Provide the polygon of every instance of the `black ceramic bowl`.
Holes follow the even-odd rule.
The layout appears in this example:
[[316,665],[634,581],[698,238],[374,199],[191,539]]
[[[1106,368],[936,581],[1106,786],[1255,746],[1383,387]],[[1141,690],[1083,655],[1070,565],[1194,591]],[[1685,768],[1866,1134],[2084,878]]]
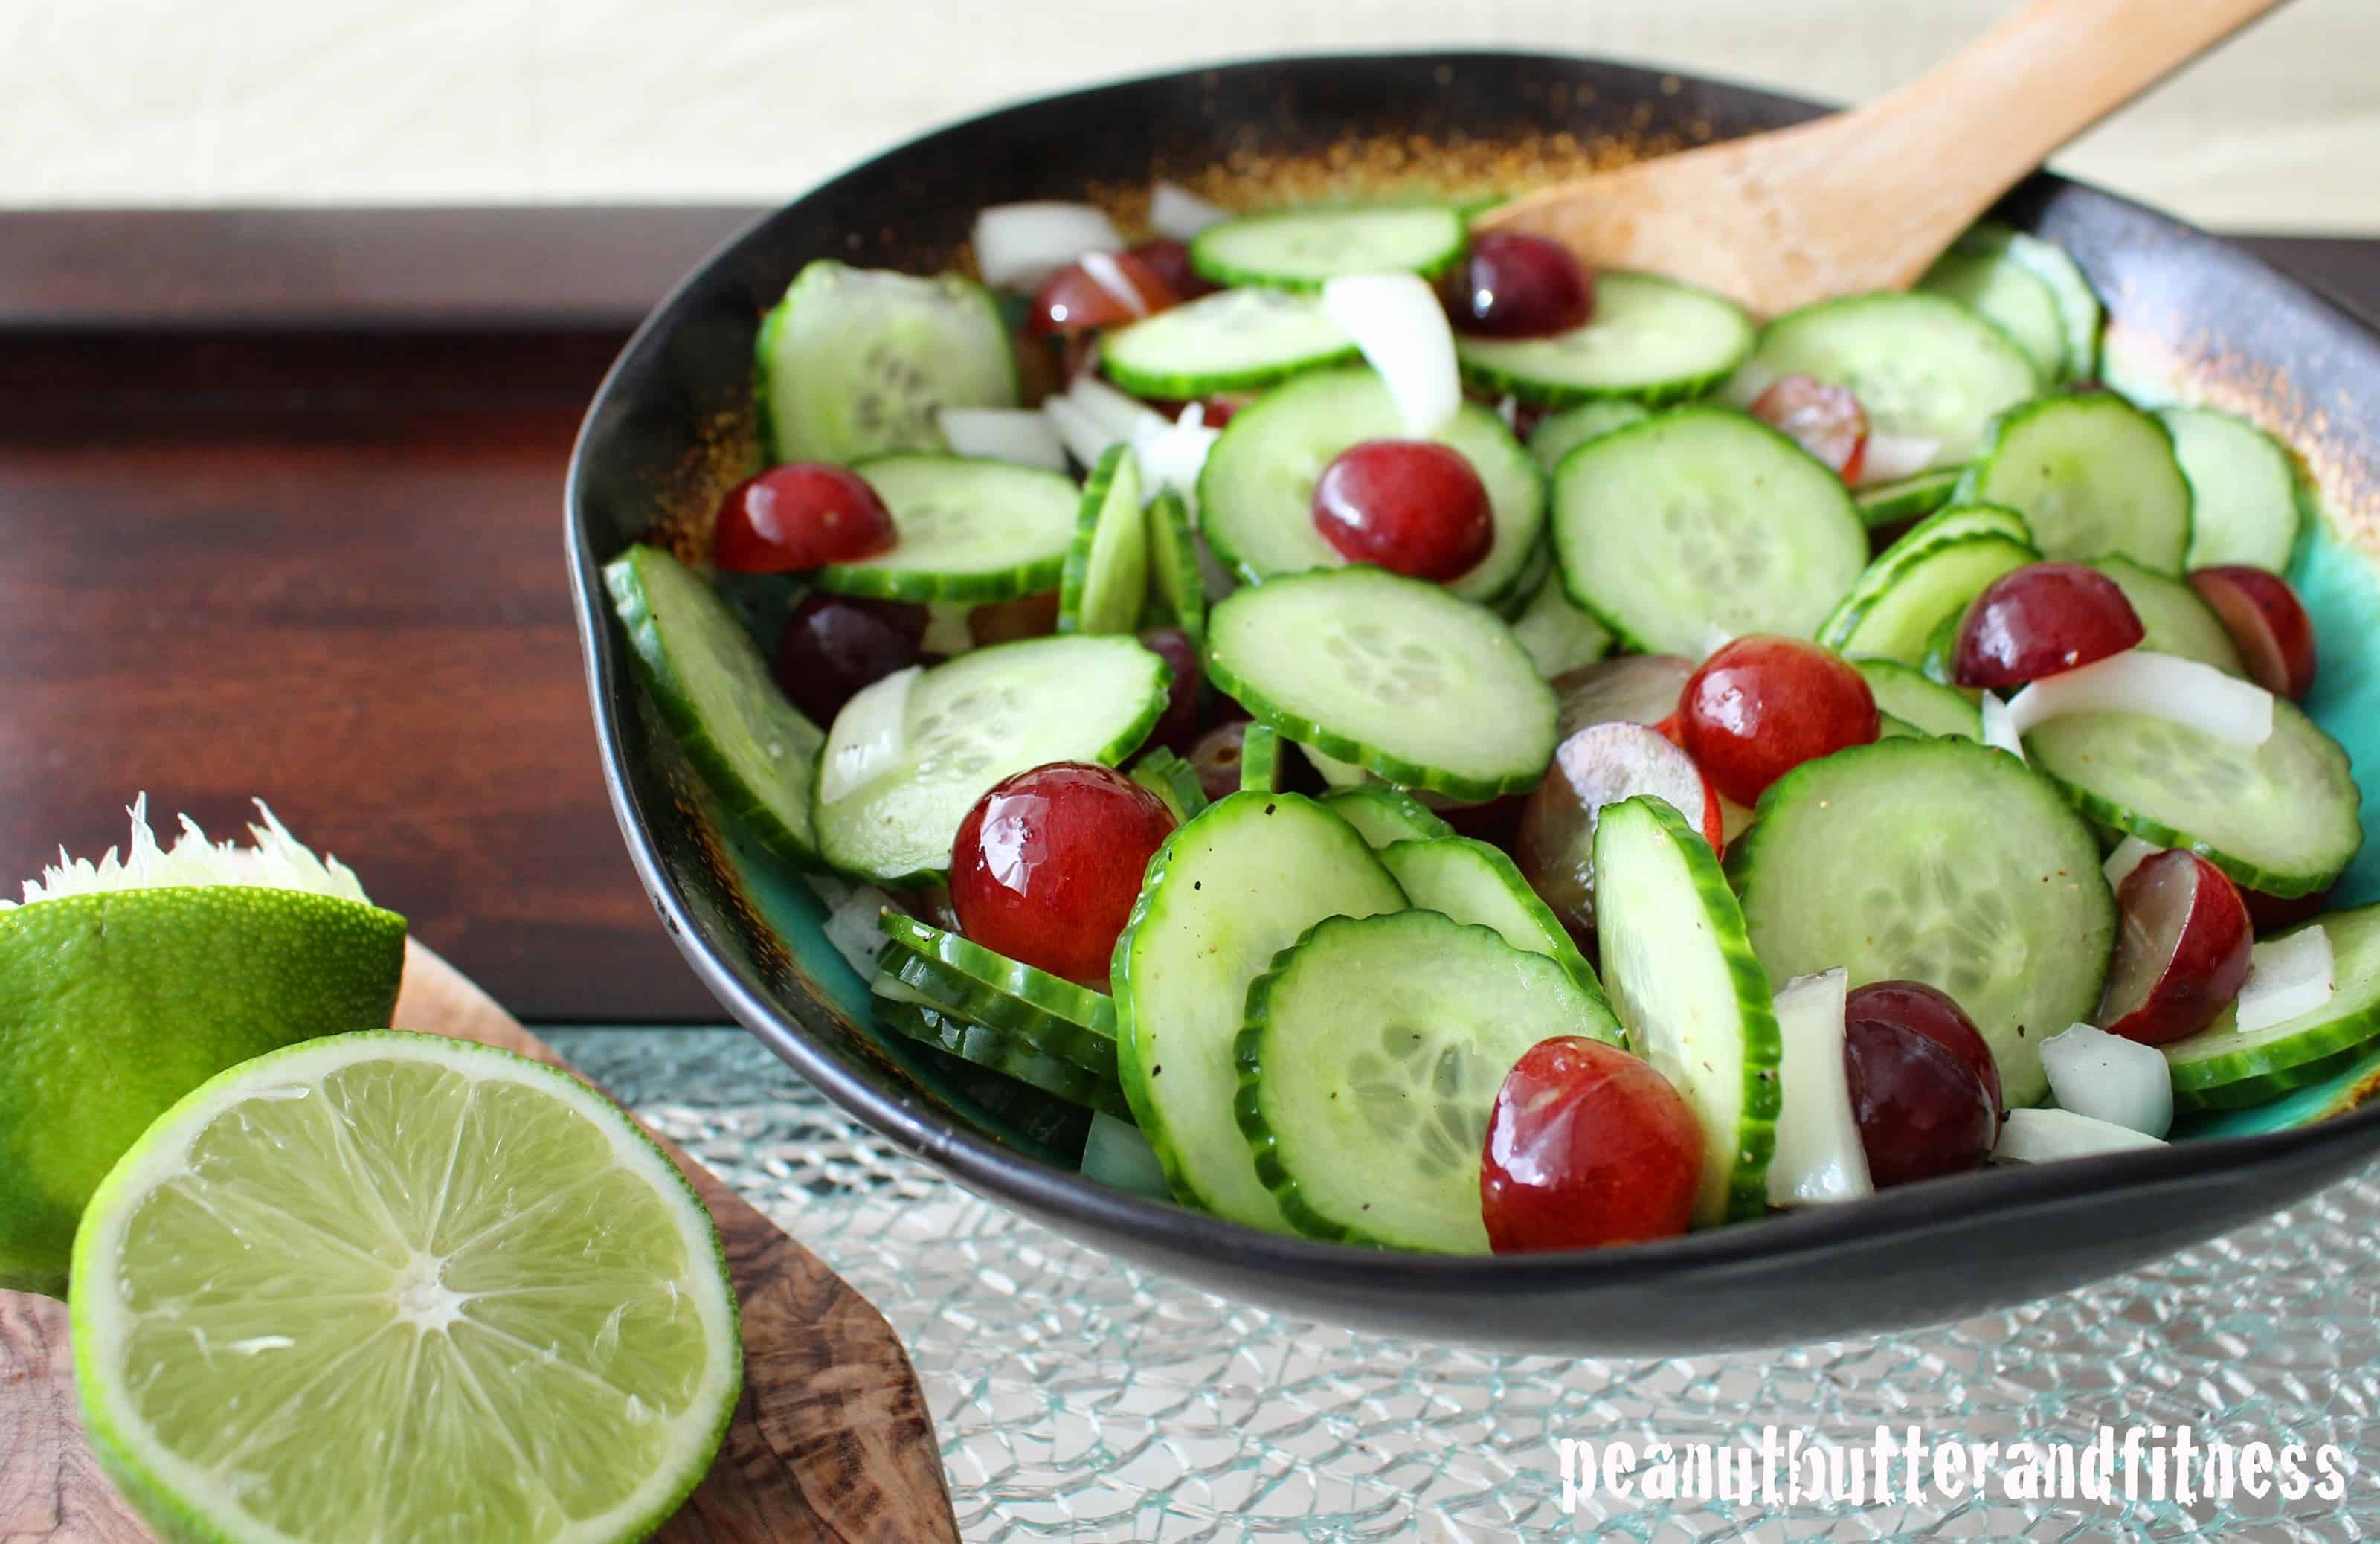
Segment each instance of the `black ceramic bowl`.
[[[865,991],[819,936],[819,908],[799,882],[748,850],[711,808],[630,675],[598,568],[639,534],[687,522],[754,464],[747,369],[758,318],[806,261],[822,256],[929,272],[947,262],[983,204],[1133,188],[1222,166],[1245,203],[1392,182],[1432,167],[1471,187],[1548,177],[1605,151],[1741,134],[1810,115],[1811,104],[1736,87],[1572,57],[1478,54],[1285,59],[1153,77],[1031,102],[929,134],[829,182],[732,240],[673,293],[631,341],[595,400],[575,453],[569,495],[568,557],[605,772],[624,834],[662,918],[694,967],[735,1017],[860,1121],[965,1184],[1070,1235],[1213,1289],[1295,1313],[1413,1335],[1547,1350],[1656,1354],[1803,1342],[1962,1316],[2069,1288],[2248,1222],[2357,1168],[2380,1149],[2380,1110],[2265,1135],[1935,1182],[1861,1203],[1592,1255],[1427,1258],[1276,1236],[1099,1186],[1031,1153],[1033,1134],[1002,1128],[947,1076],[868,1023]],[[2112,305],[2111,349],[2291,436],[2325,478],[2338,531],[2380,529],[2370,496],[2380,444],[2348,405],[2380,398],[2380,345],[2340,313],[2236,249],[2119,199],[2045,175],[2020,189],[2002,213],[2071,250]],[[2321,553],[2326,675],[2344,672],[2342,696],[2314,709],[2337,735],[2371,745],[2379,678],[2370,563],[2333,534]]]

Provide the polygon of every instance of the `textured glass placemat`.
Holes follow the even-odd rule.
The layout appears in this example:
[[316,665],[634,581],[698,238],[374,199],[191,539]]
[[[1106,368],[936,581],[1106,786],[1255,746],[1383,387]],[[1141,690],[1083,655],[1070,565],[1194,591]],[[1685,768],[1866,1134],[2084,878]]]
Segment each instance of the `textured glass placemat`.
[[[933,1408],[961,1526],[969,1539],[2355,1539],[2380,1529],[2380,1169],[2275,1219],[2143,1270],[2003,1314],[1871,1341],[1644,1363],[1506,1356],[1355,1334],[1226,1302],[1079,1246],[951,1185],[847,1118],[739,1030],[552,1030],[556,1047],[755,1201],[875,1303],[907,1343]],[[1974,1442],[2092,1442],[2100,1425],[2192,1425],[2202,1441],[2334,1443],[2348,1455],[2347,1498],[2176,1503],[2142,1501],[1776,1506],[1584,1496],[1566,1515],[1556,1438],[1756,1444],[1764,1424],[1865,1445],[1879,1423]]]

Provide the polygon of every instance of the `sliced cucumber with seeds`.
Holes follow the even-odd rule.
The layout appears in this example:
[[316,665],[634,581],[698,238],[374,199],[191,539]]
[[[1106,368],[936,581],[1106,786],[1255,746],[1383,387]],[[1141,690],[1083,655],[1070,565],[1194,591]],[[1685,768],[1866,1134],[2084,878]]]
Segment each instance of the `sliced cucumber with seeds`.
[[1891,738],[1804,764],[1776,783],[1760,800],[1755,823],[1730,850],[1727,868],[1742,897],[1752,942],[1771,973],[1782,979],[1841,965],[1854,987],[1883,979],[1917,979],[1947,992],[1969,1014],[1993,1052],[2010,1106],[2036,1104],[2048,1088],[2037,1052],[2041,1040],[2095,1013],[2119,918],[2093,830],[2050,784],[2014,758],[1960,737]]
[[785,699],[752,637],[711,587],[662,549],[636,545],[604,568],[605,583],[628,640],[635,671],[690,760],[722,805],[779,855],[798,859],[815,857],[817,844],[811,811],[813,769],[825,735]]
[[2328,1002],[2314,1011],[2255,1031],[2240,1033],[2233,1007],[2203,1032],[2163,1047],[2172,1076],[2178,1108],[2229,1108],[2258,1103],[2331,1075],[2342,1062],[2380,1036],[2380,904],[2324,916],[2318,922],[2327,932],[2333,952],[2334,991]]
[[1242,216],[1207,226],[1189,244],[1192,267],[1214,283],[1230,286],[1266,286],[1293,290],[1317,289],[1330,277],[1405,270],[1433,278],[1446,272],[1463,254],[1468,237],[1463,216],[1451,205],[1426,203],[1386,203],[1314,207]]
[[1626,398],[1657,405],[1701,395],[1741,366],[1754,348],[1757,331],[1745,312],[1720,296],[1649,274],[1610,271],[1596,276],[1595,311],[1585,325],[1541,338],[1505,340],[1457,334],[1457,354],[1465,381],[1476,388],[1539,406],[1563,406],[1601,398]]
[[1277,793],[1281,788],[1283,771],[1281,738],[1276,731],[1265,723],[1256,722],[1245,729],[1242,744],[1240,790],[1245,791]]
[[1208,801],[1193,766],[1172,751],[1160,746],[1145,753],[1135,765],[1131,773],[1134,780],[1156,794],[1172,812],[1178,823],[1189,821],[1207,807]]
[[1675,1087],[1697,1117],[1706,1145],[1693,1222],[1705,1226],[1762,1215],[1767,1206],[1766,1178],[1780,1102],[1778,1074],[1782,1050],[1768,974],[1747,937],[1745,918],[1707,842],[1664,800],[1642,795],[1601,809],[1593,843],[1598,939],[1612,1004],[1633,1047]]
[[1937,295],[1877,293],[1822,302],[1779,317],[1766,328],[1742,380],[1749,384],[1797,373],[1852,389],[1878,433],[1937,442],[1936,467],[1969,461],[1980,446],[1992,418],[2034,395],[2040,385],[2032,362],[2008,336],[1963,305]]
[[1135,630],[1147,594],[1148,577],[1148,530],[1141,502],[1141,480],[1137,463],[1128,444],[1111,445],[1091,472],[1080,499],[1075,535],[1064,560],[1056,627],[1058,633],[1128,633]]
[[2100,301],[2078,265],[2062,249],[2043,238],[1992,222],[1980,222],[1957,240],[1955,250],[2004,257],[2028,270],[2048,288],[2059,314],[2065,344],[2064,359],[2058,378],[2064,382],[2085,382],[2098,376],[2100,342],[2104,313]]
[[1890,712],[1879,710],[1877,739],[1895,737],[1924,737],[1928,733],[1912,723],[1897,717]]
[[2244,419],[2205,407],[2170,407],[2157,415],[2172,437],[2175,454],[2192,492],[2192,528],[2187,560],[2190,568],[2247,564],[2281,573],[2288,568],[2301,527],[2296,469],[2288,452],[2276,441]]
[[1513,632],[1545,677],[1551,678],[1597,661],[1609,654],[1616,642],[1609,629],[1571,600],[1558,571],[1549,571],[1512,623]]
[[1599,980],[1572,939],[1506,854],[1489,844],[1451,835],[1439,838],[1399,841],[1380,849],[1380,858],[1415,907],[1440,912],[1457,921],[1491,928],[1513,948],[1550,957],[1592,994],[1601,1016],[1600,1028],[1585,1032],[1614,1045],[1625,1045],[1625,1038],[1605,1003]]
[[888,908],[879,923],[889,942],[878,963],[931,1002],[962,1017],[1023,1036],[1049,1054],[1111,1076],[1115,1068],[1115,1009],[1110,996],[1000,954],[965,938]]
[[2341,874],[2361,847],[2360,796],[2345,750],[2291,702],[2275,699],[2273,735],[2258,748],[2240,748],[2169,720],[2131,713],[2079,714],[2045,723],[2025,737],[2026,754],[2038,770],[2059,784],[2087,818],[2163,847],[2186,847],[2200,854],[2242,885],[2285,898],[2323,891]]
[[2007,334],[2033,363],[2043,385],[2056,384],[2064,379],[2066,343],[2064,326],[2054,295],[2030,270],[2006,255],[1953,249],[1937,261],[1917,287],[1963,303]]
[[1185,506],[1179,495],[1169,488],[1160,492],[1146,507],[1150,598],[1161,620],[1180,627],[1195,645],[1203,640],[1207,602],[1200,573],[1196,539]]
[[1316,368],[1355,358],[1358,346],[1324,310],[1318,297],[1273,289],[1227,289],[1164,310],[1104,336],[1100,349],[1101,371],[1121,388],[1138,396],[1164,399],[1192,399],[1215,394],[1255,390]]
[[1378,781],[1360,766],[1329,756],[1310,746],[1301,745],[1297,748],[1300,754],[1316,772],[1329,788],[1335,790],[1353,788],[1374,784]]
[[1482,1150],[1495,1100],[1512,1066],[1539,1040],[1564,1035],[1609,1035],[1608,1009],[1553,960],[1512,947],[1488,928],[1463,924],[1433,910],[1412,910],[1383,916],[1330,918],[1316,924],[1249,985],[1237,1056],[1235,1115],[1257,1171],[1291,1224],[1310,1236],[1435,1252],[1488,1253],[1480,1200]]
[[1380,849],[1398,842],[1454,836],[1452,826],[1402,790],[1385,784],[1368,783],[1364,785],[1335,790],[1324,796],[1320,803],[1354,826],[1372,848]]
[[1568,595],[1634,650],[1701,656],[1714,629],[1734,636],[1760,632],[1807,638],[1854,583],[1867,561],[1868,541],[1840,479],[1784,435],[1743,413],[1713,405],[1683,407],[1594,440],[1567,455],[1555,476],[1553,532],[1558,561]]
[[1953,627],[1977,596],[1997,578],[2040,559],[2034,550],[2003,535],[1956,536],[1924,547],[1888,573],[1886,587],[1864,598],[1857,610],[1839,610],[1819,631],[1818,640],[1841,651],[1921,664],[1937,631],[1948,623]]
[[1236,591],[1213,608],[1208,637],[1209,673],[1216,685],[1281,734],[1355,764],[1393,784],[1476,800],[1528,789],[1541,777],[1553,751],[1556,698],[1508,626],[1487,610],[1463,602],[1437,585],[1366,566],[1297,574]]
[[904,1035],[988,1071],[1002,1075],[1074,1105],[1128,1120],[1132,1115],[1116,1081],[1042,1052],[1030,1042],[1005,1030],[971,1023],[924,1003],[879,997],[876,1011],[881,1023]]
[[[1405,436],[1402,417],[1385,384],[1369,368],[1317,372],[1287,383],[1234,415],[1213,446],[1198,480],[1201,530],[1219,559],[1250,582],[1346,563],[1316,529],[1311,515],[1315,486],[1330,461],[1362,441]],[[1534,460],[1492,410],[1469,403],[1434,438],[1465,456],[1487,488],[1495,526],[1489,554],[1448,588],[1466,599],[1490,602],[1511,589],[1523,576],[1545,525],[1545,487]]]
[[1999,421],[1960,488],[1961,501],[2003,504],[2022,513],[2045,557],[2085,561],[2115,553],[2166,574],[2180,572],[2191,540],[2192,494],[2174,455],[2172,439],[2156,419],[2110,393],[2045,398],[2013,409]]
[[1162,660],[1128,637],[1075,636],[1024,639],[977,650],[923,672],[907,697],[897,743],[874,776],[815,812],[821,855],[840,869],[897,888],[929,882],[947,869],[957,828],[978,797],[1007,775],[1052,761],[1083,760],[1112,765],[1138,746],[1165,707],[1170,674]]
[[936,415],[944,407],[1010,407],[1018,403],[1019,383],[1008,333],[987,289],[955,274],[924,278],[819,260],[806,265],[762,322],[756,344],[755,404],[764,454],[771,462],[814,460],[846,462],[888,452],[946,450]]
[[1870,687],[1879,709],[1923,734],[1961,737],[1980,742],[1982,737],[1981,715],[1977,704],[1958,690],[1928,679],[1920,670],[1901,661],[1863,656],[1851,661]]
[[1550,476],[1567,452],[1603,434],[1644,421],[1654,410],[1643,403],[1626,398],[1597,398],[1548,414],[1540,419],[1530,435],[1527,444],[1544,470]]
[[1909,477],[1854,490],[1853,502],[1864,523],[1872,529],[1925,517],[1947,505],[1964,472],[1961,466],[1920,472]]
[[1317,922],[1334,916],[1358,917],[1404,909],[1406,898],[1354,827],[1318,804],[1296,795],[1232,794],[1175,831],[1156,857],[1113,955],[1111,977],[1118,1014],[1120,1073],[1135,1118],[1159,1155],[1175,1195],[1229,1220],[1281,1232],[1293,1232],[1241,1136],[1233,1112],[1239,1082],[1236,1052],[1250,982]]
[[2204,663],[2233,675],[2245,677],[2247,671],[2235,641],[2215,611],[2185,581],[2154,571],[2122,556],[2109,555],[2087,565],[2117,584],[2131,604],[2145,630],[2141,648]]
[[818,587],[834,593],[911,602],[973,602],[1009,600],[1058,587],[1077,522],[1081,496],[1069,478],[1058,473],[995,459],[926,454],[873,456],[854,466],[891,512],[899,540],[893,548],[861,561],[821,567],[813,577]]

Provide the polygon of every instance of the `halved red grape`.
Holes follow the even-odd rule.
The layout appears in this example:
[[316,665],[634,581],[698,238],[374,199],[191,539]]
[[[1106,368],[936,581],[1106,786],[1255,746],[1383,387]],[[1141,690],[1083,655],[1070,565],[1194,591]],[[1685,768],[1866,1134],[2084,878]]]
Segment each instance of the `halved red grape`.
[[1634,1055],[1585,1037],[1560,1037],[1542,1041],[1525,1053],[1506,1076],[1493,1107],[1481,1165],[1482,1219],[1496,1253],[1588,1248],[1679,1235],[1689,1224],[1704,1158],[1700,1129],[1686,1101],[1658,1071]]
[[1853,1109],[1874,1184],[1880,1189],[1973,1169],[1988,1156],[1998,1139],[2003,1109],[1999,1079],[1989,1049],[1964,1012],[1946,993],[1914,981],[1882,981],[1856,989],[1847,1001],[1845,1058]]
[[1138,635],[1142,644],[1165,661],[1172,674],[1167,707],[1150,734],[1148,743],[1183,753],[1197,736],[1200,723],[1202,662],[1199,648],[1178,626],[1148,629]]
[[2114,581],[2080,564],[2046,561],[2022,566],[1995,580],[1971,606],[1959,633],[1953,663],[1954,681],[1961,687],[1993,688],[2015,687],[2096,662],[2139,645],[2146,634],[2136,611]]
[[1527,797],[1512,847],[1515,863],[1536,892],[1571,931],[1583,938],[1594,929],[1593,837],[1600,808],[1639,794],[1660,797],[1683,813],[1717,849],[1724,833],[1718,793],[1692,758],[1649,726],[1617,720],[1589,726],[1568,736],[1558,745],[1549,772]]
[[1141,887],[1148,862],[1176,824],[1168,808],[1151,792],[1112,768],[1062,761],[1014,774],[989,790],[966,814],[954,842],[950,881],[953,905],[965,936],[995,951],[1085,985],[1106,990],[1110,954]]
[[819,725],[828,726],[844,705],[863,687],[918,662],[929,615],[923,605],[812,592],[795,606],[779,637],[774,661],[774,676],[792,702]]
[[970,639],[979,647],[1018,639],[1053,635],[1061,604],[1061,592],[1050,590],[1003,602],[987,602],[971,607],[965,620]]
[[1593,313],[1594,291],[1591,276],[1567,247],[1545,237],[1500,232],[1476,236],[1446,285],[1449,312],[1456,329],[1478,335],[1509,338],[1540,336],[1570,331],[1585,324]]
[[723,499],[713,534],[713,560],[722,570],[747,573],[799,572],[834,563],[854,562],[892,548],[899,537],[881,498],[861,478],[845,468],[824,463],[790,463],[771,468],[738,485]]
[[1245,737],[1251,721],[1242,718],[1210,727],[1196,739],[1184,756],[1196,774],[1203,793],[1211,802],[1239,789],[1243,774],[1242,765]]
[[1751,807],[1776,779],[1806,761],[1876,740],[1881,723],[1872,691],[1859,673],[1835,652],[1813,642],[1768,635],[1752,635],[1733,639],[1710,655],[1688,680],[1680,703],[1684,747],[1726,797]]
[[1466,457],[1451,447],[1426,440],[1386,439],[1363,442],[1340,454],[1324,470],[1312,497],[1312,518],[1318,530],[1335,551],[1352,562],[1370,563],[1401,574],[1444,583],[1462,577],[1487,556],[1494,539],[1493,511],[1485,486]]
[[2317,664],[2314,629],[2304,605],[2285,577],[2248,565],[2227,565],[2195,571],[2188,577],[2192,589],[2218,614],[2241,652],[2252,677],[2267,690],[2293,700],[2301,699],[2313,685]]
[[2095,1024],[2112,1033],[2154,1046],[2179,1039],[2206,1028],[2237,996],[2250,967],[2252,930],[2246,904],[2232,881],[2205,859],[2187,850],[2170,849],[2145,857],[2117,889],[2122,922]]
[[[1126,252],[1098,255],[1068,265],[1047,279],[1030,301],[1026,323],[1028,334],[1075,336],[1094,329],[1125,324],[1176,305],[1180,298],[1145,258]],[[1095,263],[1106,273],[1106,282],[1088,265]]]
[[1191,263],[1186,245],[1172,238],[1157,237],[1135,243],[1123,255],[1137,260],[1156,276],[1177,301],[1186,301],[1215,292],[1218,286],[1197,273]]
[[1862,473],[1871,427],[1868,416],[1856,395],[1846,387],[1827,383],[1806,374],[1782,376],[1760,394],[1752,405],[1751,413],[1797,442],[1809,454],[1836,471],[1848,483],[1856,482]]
[[2286,930],[2314,919],[2331,910],[2332,891],[2328,888],[2302,896],[2283,898],[2263,892],[2242,888],[2240,894],[2248,910],[2254,932],[2259,936]]

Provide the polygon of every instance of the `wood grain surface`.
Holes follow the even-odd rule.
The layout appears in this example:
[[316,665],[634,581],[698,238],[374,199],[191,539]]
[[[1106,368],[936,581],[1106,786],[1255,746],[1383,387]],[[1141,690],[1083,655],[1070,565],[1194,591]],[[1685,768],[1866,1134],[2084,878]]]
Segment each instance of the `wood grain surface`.
[[[680,1513],[654,1537],[662,1544],[955,1544],[957,1538],[931,1421],[905,1351],[877,1311],[819,1260],[682,1151],[663,1142],[718,1222],[743,1308],[746,1388],[717,1464]],[[72,1388],[65,1307],[48,1299],[0,1293],[0,1544],[138,1544],[151,1538],[99,1476],[82,1442]],[[410,944],[395,1027],[494,1044],[572,1070],[469,980],[425,947]]]

